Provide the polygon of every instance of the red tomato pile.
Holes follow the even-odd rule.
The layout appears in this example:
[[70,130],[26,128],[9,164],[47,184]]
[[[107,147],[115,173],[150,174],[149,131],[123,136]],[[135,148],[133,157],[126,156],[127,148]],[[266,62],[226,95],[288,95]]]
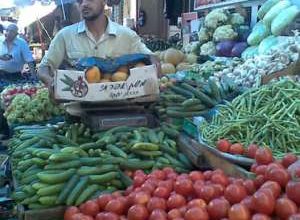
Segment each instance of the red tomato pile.
[[300,220],[300,181],[293,179],[298,177],[300,167],[299,162],[295,156],[289,154],[281,161],[274,161],[273,157],[268,148],[261,148],[255,152],[255,156],[257,163],[251,168],[257,175],[255,180],[234,178],[226,176],[222,170],[208,171],[203,172],[197,171],[193,171],[188,174],[178,174],[171,168],[165,168],[162,170],[155,170],[151,174],[147,175],[141,170],[136,171],[133,175],[133,184],[122,194],[118,192],[102,195],[97,199],[86,202],[79,207],[72,207],[68,208],[65,214],[65,220],[184,220],[207,220],[212,219],[221,220],[267,220],[271,219],[286,220]]

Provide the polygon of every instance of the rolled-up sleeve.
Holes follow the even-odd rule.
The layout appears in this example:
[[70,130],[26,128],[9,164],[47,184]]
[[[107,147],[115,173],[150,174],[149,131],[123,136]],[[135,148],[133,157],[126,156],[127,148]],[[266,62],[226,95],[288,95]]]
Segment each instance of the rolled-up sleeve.
[[53,40],[52,40],[47,53],[43,58],[41,62],[40,66],[47,66],[51,68],[52,70],[56,70],[60,66],[63,61],[65,57],[66,52],[66,48],[65,44],[64,35],[62,31],[60,33],[59,31]]
[[132,49],[131,53],[141,53],[146,54],[153,55],[153,52],[149,49],[147,47],[142,41],[140,37],[133,31],[131,33],[131,43],[132,41],[131,46]]
[[32,52],[31,52],[29,47],[26,41],[22,42],[22,54],[23,58],[26,63],[33,62],[34,60],[32,54]]

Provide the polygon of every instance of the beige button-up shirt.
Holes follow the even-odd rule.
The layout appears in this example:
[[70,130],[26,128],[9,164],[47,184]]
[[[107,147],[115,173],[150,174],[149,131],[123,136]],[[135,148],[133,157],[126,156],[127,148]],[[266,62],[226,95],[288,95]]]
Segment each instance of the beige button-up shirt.
[[49,66],[53,70],[57,70],[64,60],[71,65],[75,60],[76,62],[79,58],[95,56],[94,57],[108,58],[106,57],[112,58],[127,54],[139,53],[150,54],[152,53],[141,41],[140,37],[135,32],[128,28],[120,25],[108,19],[108,24],[105,32],[97,42],[86,26],[84,21],[69,26],[59,31],[51,43],[48,52],[44,57],[41,63],[41,66]]

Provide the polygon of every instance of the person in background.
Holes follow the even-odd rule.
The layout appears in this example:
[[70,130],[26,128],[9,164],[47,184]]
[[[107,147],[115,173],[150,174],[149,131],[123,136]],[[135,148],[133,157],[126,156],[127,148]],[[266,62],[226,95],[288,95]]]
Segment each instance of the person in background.
[[[49,88],[50,95],[53,95],[53,81],[54,73],[64,61],[70,64],[79,59],[85,57],[90,57],[92,56],[105,58],[106,57],[116,57],[127,54],[141,53],[146,54],[153,54],[141,41],[140,37],[133,31],[128,28],[111,21],[104,13],[104,9],[106,2],[105,0],[78,0],[79,7],[83,20],[80,22],[64,28],[59,31],[51,43],[47,55],[43,58],[38,71],[38,76]],[[159,62],[152,55],[152,63],[155,63],[160,71]]]
[[22,79],[22,72],[24,64],[28,64],[31,74],[35,74],[35,63],[27,42],[23,39],[18,36],[18,28],[16,24],[10,24],[7,28],[5,34],[5,38],[0,40],[0,78],[5,80],[9,83],[13,83],[18,81]]
[[[5,37],[0,38],[0,92],[7,86],[14,83],[18,83],[18,81],[23,80],[22,71],[25,63],[27,63],[29,67],[31,74],[35,74],[35,66],[33,57],[28,45],[25,40],[18,37],[18,27],[14,24],[10,24],[7,28],[5,33]],[[9,132],[7,122],[3,116],[3,112],[0,108],[0,136],[4,136],[4,138],[8,138]]]

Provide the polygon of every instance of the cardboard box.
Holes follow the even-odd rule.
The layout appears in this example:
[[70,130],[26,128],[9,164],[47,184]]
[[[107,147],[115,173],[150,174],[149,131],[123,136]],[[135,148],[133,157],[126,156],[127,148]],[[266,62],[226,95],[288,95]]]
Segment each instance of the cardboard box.
[[64,70],[58,70],[55,76],[55,97],[57,100],[72,101],[100,102],[132,99],[134,98],[151,96],[159,94],[159,84],[157,74],[157,70],[155,65],[149,65],[149,66],[134,68],[130,70],[130,75],[126,81],[122,82],[94,83],[89,84],[86,80],[84,71]]

